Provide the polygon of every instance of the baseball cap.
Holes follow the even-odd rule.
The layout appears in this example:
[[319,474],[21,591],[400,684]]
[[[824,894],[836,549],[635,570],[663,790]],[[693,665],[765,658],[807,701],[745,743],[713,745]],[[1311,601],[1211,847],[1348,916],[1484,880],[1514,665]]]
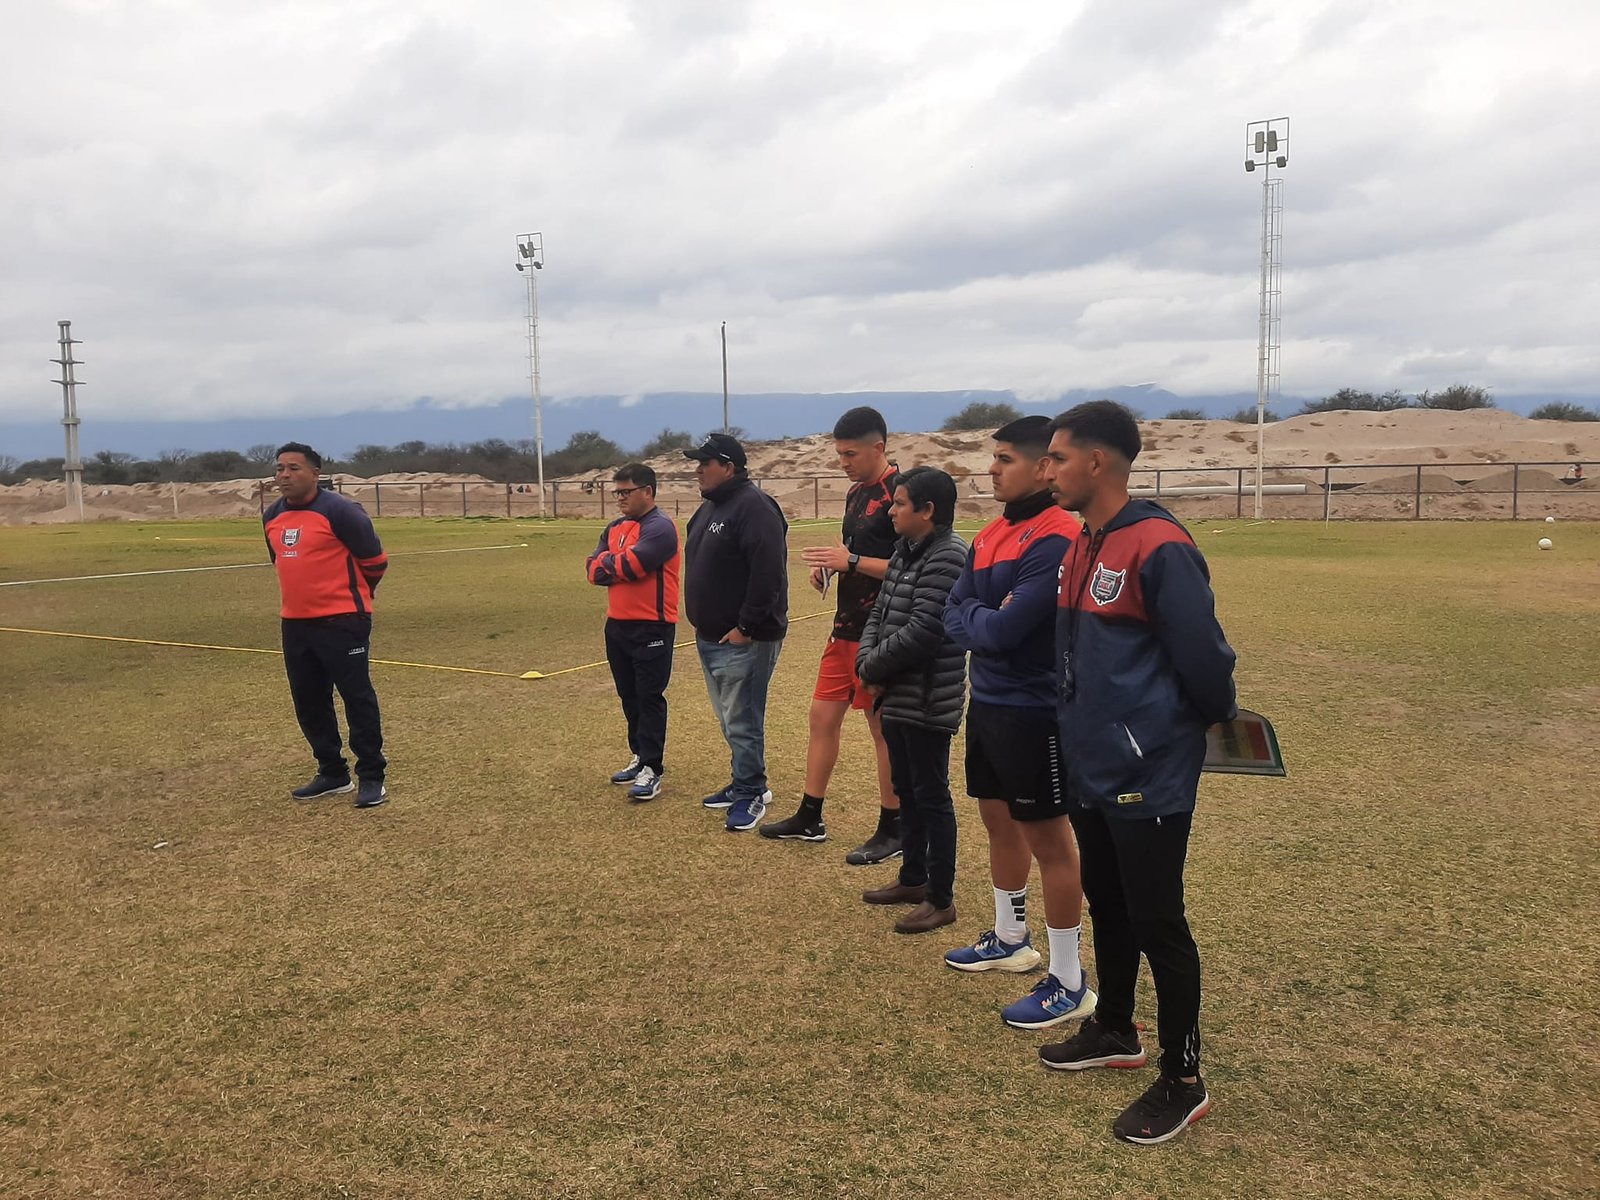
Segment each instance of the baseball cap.
[[746,467],[747,461],[744,449],[738,440],[729,435],[720,433],[713,433],[708,435],[698,447],[683,451],[685,457],[702,462],[715,458],[728,463],[738,468]]

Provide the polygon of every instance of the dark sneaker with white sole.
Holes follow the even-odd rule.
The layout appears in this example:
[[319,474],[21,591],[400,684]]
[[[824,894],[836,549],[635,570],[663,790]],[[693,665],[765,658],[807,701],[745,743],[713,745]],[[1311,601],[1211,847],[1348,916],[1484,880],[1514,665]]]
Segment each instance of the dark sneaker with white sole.
[[381,805],[386,802],[387,794],[383,780],[361,780],[353,806],[360,808],[371,808]]
[[639,756],[635,755],[627,765],[610,775],[610,782],[615,785],[627,785],[632,784],[643,768],[643,763]]
[[881,828],[866,842],[847,853],[845,861],[848,865],[857,866],[874,865],[902,856],[903,847],[897,824],[892,832],[887,832]]
[[758,832],[763,838],[785,840],[801,840],[813,842],[821,842],[827,840],[827,830],[819,809],[812,807],[803,802],[793,815],[782,820],[767,822],[760,825]]
[[704,798],[701,802],[703,808],[712,810],[727,809],[734,803],[727,790],[733,785],[731,783],[724,788]]
[[339,794],[346,794],[354,790],[354,784],[348,775],[340,777],[318,774],[308,783],[292,790],[291,794],[295,800],[308,801]]
[[1121,1034],[1110,1029],[1097,1018],[1091,1015],[1080,1025],[1075,1033],[1063,1042],[1043,1045],[1037,1051],[1042,1064],[1048,1068],[1064,1070],[1083,1070],[1100,1067],[1115,1068],[1141,1068],[1149,1061],[1136,1031]]
[[662,776],[649,766],[643,766],[637,772],[628,791],[629,802],[638,803],[648,802],[659,796],[662,788]]
[[1172,1139],[1206,1114],[1209,1109],[1209,1096],[1203,1080],[1197,1076],[1194,1083],[1186,1083],[1175,1077],[1163,1074],[1113,1122],[1113,1133],[1119,1140],[1142,1145],[1156,1145]]

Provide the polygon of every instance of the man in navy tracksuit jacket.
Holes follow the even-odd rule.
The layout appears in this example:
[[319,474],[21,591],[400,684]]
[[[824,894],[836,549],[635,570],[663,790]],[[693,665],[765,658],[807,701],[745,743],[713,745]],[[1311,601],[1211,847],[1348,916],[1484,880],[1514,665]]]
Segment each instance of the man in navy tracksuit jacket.
[[1158,504],[1128,499],[1128,476],[1142,443],[1133,414],[1108,400],[1073,408],[1053,421],[1051,487],[1062,507],[1079,512],[1085,525],[1064,561],[1058,607],[1057,650],[1060,725],[1073,824],[1080,847],[1083,886],[1092,920],[1100,996],[1096,1013],[1065,1043],[1040,1048],[1047,1067],[1141,1066],[1147,1060],[1132,1017],[1140,954],[1149,961],[1158,1001],[1161,1076],[1112,1125],[1122,1140],[1151,1145],[1175,1136],[1205,1113],[1210,1103],[1199,1069],[1200,961],[1184,910],[1183,869],[1209,726],[1235,716],[1234,655],[1219,626],[1205,561],[1184,528]]

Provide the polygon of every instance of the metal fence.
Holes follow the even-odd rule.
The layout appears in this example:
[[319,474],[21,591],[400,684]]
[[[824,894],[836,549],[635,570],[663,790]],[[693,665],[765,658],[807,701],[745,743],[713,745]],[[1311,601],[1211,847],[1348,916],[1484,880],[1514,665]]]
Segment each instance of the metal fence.
[[[1328,520],[1514,519],[1549,516],[1600,520],[1600,482],[1566,478],[1570,462],[1438,462],[1427,463],[1269,467],[1264,470],[1263,515],[1269,519]],[[338,492],[362,504],[372,516],[537,517],[540,511],[538,485],[459,480],[362,482],[334,479]],[[1241,518],[1254,512],[1254,467],[1194,467],[1137,468],[1130,483],[1136,494],[1156,498],[1179,515],[1202,519]],[[838,519],[849,485],[842,475],[775,475],[754,478],[757,485],[776,497],[790,519]],[[546,513],[559,518],[610,518],[616,511],[608,480],[564,481],[546,483]],[[692,476],[661,477],[657,503],[674,517],[687,517],[701,503]],[[957,475],[960,518],[983,519],[994,514],[986,474]],[[270,483],[262,482],[258,496],[263,510],[276,496]]]

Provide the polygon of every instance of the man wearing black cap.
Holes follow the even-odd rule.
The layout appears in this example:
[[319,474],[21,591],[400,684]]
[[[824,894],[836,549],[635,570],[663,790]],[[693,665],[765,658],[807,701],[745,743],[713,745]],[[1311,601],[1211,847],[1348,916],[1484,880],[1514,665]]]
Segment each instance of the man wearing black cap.
[[749,480],[743,446],[728,434],[714,433],[684,455],[696,462],[696,478],[704,501],[688,523],[685,547],[685,610],[693,629],[707,689],[731,755],[731,783],[702,801],[705,808],[727,810],[726,827],[731,833],[755,828],[771,799],[765,764],[764,722],[768,688],[787,628],[786,521],[778,504]]

